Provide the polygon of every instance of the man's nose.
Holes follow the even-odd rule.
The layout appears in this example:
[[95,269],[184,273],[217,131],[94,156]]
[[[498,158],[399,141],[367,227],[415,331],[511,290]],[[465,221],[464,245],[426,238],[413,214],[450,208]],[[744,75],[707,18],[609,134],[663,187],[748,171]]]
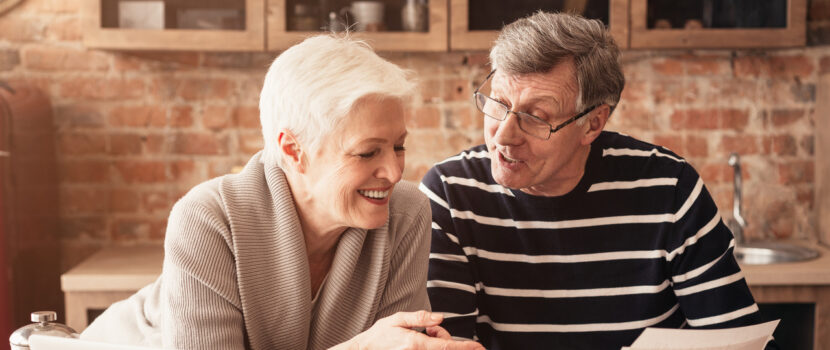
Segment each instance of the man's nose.
[[524,135],[519,125],[519,116],[511,112],[510,111],[498,125],[493,138],[496,143],[503,145],[509,145],[518,143]]

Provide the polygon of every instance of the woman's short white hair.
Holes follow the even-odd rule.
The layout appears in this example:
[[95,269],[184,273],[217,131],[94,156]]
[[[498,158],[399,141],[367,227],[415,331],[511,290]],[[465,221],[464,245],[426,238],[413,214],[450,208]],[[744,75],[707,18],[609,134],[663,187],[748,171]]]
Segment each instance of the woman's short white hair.
[[274,60],[266,75],[260,98],[260,118],[264,142],[262,161],[266,164],[283,164],[277,141],[280,130],[289,130],[308,153],[317,149],[324,138],[338,128],[358,100],[368,96],[402,98],[415,91],[415,84],[408,79],[408,73],[396,65],[381,58],[364,42],[332,34],[311,37],[285,51]]

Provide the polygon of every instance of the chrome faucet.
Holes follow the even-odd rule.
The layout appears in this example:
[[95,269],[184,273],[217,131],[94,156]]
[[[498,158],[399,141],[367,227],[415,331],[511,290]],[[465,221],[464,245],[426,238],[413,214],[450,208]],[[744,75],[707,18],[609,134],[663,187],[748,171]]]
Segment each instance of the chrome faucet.
[[733,219],[729,221],[728,226],[733,233],[736,245],[743,243],[744,237],[744,228],[748,225],[741,214],[742,194],[742,180],[741,173],[740,156],[736,153],[733,152],[728,159],[728,164],[733,167],[734,178],[733,183],[734,187],[733,198]]

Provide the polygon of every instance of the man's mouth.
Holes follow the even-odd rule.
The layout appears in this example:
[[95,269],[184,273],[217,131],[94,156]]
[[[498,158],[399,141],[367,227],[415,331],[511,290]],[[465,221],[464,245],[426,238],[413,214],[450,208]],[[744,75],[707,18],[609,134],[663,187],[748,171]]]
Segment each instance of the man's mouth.
[[511,158],[505,155],[504,153],[500,152],[499,153],[501,158],[506,162],[513,164],[521,162],[520,160]]

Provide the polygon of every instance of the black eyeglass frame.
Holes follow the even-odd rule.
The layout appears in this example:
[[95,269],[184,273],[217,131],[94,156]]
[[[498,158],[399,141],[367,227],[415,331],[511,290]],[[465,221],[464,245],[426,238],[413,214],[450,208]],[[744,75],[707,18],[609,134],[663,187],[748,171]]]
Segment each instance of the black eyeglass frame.
[[[554,127],[549,123],[542,119],[529,113],[513,111],[504,104],[480,92],[480,90],[493,75],[497,71],[494,68],[487,76],[478,88],[476,88],[473,94],[474,102],[476,106],[484,115],[503,122],[506,119],[508,114],[512,113],[529,117],[548,126],[549,130],[547,137],[543,138],[536,136],[521,128],[524,132],[530,135],[547,141],[551,135],[569,124],[588,114],[598,107],[600,105],[595,105],[561,123]],[[503,106],[507,111],[502,119],[499,119],[484,112],[478,105],[477,100],[478,94],[490,100]]]

